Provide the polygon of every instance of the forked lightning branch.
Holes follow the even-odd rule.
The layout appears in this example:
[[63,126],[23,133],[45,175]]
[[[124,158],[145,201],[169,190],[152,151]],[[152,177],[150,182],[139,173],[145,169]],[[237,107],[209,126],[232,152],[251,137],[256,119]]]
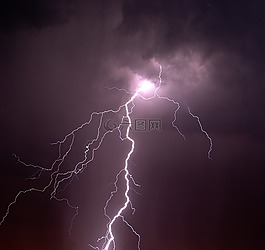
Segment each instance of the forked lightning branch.
[[[133,94],[124,89],[120,89],[116,87],[108,88],[109,90],[120,91],[124,91],[131,96],[128,100],[116,109],[110,109],[102,111],[96,111],[91,114],[89,120],[73,130],[61,140],[52,144],[58,145],[58,156],[50,167],[47,168],[25,163],[16,155],[17,161],[27,167],[33,168],[37,171],[29,178],[37,181],[41,175],[45,174],[49,176],[47,184],[42,188],[37,188],[33,187],[25,190],[20,190],[8,206],[6,212],[0,221],[0,225],[4,223],[7,216],[9,216],[18,199],[23,195],[30,192],[47,192],[51,189],[50,198],[61,202],[65,202],[69,207],[76,211],[71,221],[69,232],[70,234],[75,219],[78,214],[78,206],[71,204],[70,199],[65,197],[61,198],[58,194],[61,190],[65,190],[71,184],[73,179],[84,172],[84,171],[94,159],[96,151],[100,148],[105,138],[112,133],[116,133],[118,138],[123,141],[128,141],[130,145],[121,170],[117,173],[114,182],[114,188],[102,209],[104,214],[108,220],[105,231],[97,240],[97,245],[88,244],[92,249],[103,250],[111,250],[116,249],[116,236],[113,229],[116,223],[120,220],[128,226],[132,233],[136,235],[138,240],[136,246],[137,250],[140,250],[140,236],[131,224],[124,217],[125,211],[129,209],[135,211],[130,198],[130,194],[133,186],[140,186],[134,180],[129,168],[128,163],[137,146],[131,134],[132,124],[132,118],[137,97],[147,101],[151,101],[156,98],[166,101],[174,105],[175,109],[173,116],[172,125],[185,141],[185,136],[177,126],[177,113],[180,108],[180,104],[176,101],[165,96],[160,95],[159,91],[162,86],[162,66],[157,64],[158,70],[158,85],[147,79],[140,79],[135,88]],[[70,153],[76,141],[76,134],[86,126],[90,126],[97,116],[98,123],[97,130],[94,137],[86,146],[82,159],[72,166],[71,170],[64,170],[63,165],[66,159]],[[122,177],[124,181],[124,186],[122,192],[124,202],[115,204],[116,210],[115,214],[110,216],[107,211],[108,205],[113,201],[113,197],[118,193],[118,182]],[[117,125],[113,129],[103,130],[104,124],[104,117],[110,114],[121,114],[121,118]],[[212,140],[208,133],[204,130],[199,117],[191,112],[190,108],[186,107],[188,113],[198,122],[199,128],[205,135],[209,142],[208,158],[211,159],[211,154],[213,145]],[[126,120],[127,125],[124,132],[124,120]]]

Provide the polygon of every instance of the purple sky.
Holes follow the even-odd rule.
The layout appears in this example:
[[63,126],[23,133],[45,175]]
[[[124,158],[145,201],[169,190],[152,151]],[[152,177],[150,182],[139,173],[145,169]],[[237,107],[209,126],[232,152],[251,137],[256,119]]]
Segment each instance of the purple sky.
[[[163,66],[161,94],[179,101],[181,108],[178,114],[177,124],[186,137],[186,142],[171,125],[175,106],[157,98],[148,102],[137,99],[133,119],[162,119],[162,132],[131,132],[137,146],[130,162],[130,169],[136,180],[142,187],[131,193],[133,204],[137,211],[132,217],[127,210],[127,219],[142,236],[141,249],[196,250],[246,250],[264,249],[265,204],[264,200],[265,184],[264,156],[265,144],[264,82],[265,26],[264,5],[262,1],[230,0],[216,1],[187,0],[183,1],[141,0],[89,0],[21,1],[11,0],[0,7],[0,94],[1,130],[0,217],[4,216],[8,205],[19,191],[32,187],[43,187],[47,182],[47,175],[34,182],[25,179],[34,173],[33,169],[19,164],[13,154],[17,154],[24,162],[49,167],[57,156],[57,148],[49,143],[63,139],[65,135],[89,119],[91,113],[111,108],[115,109],[130,97],[123,92],[109,91],[104,87],[116,87],[134,90],[136,85],[136,75],[153,80],[157,85],[159,69],[154,60]],[[128,142],[121,142],[114,133],[107,137],[101,148],[96,154],[95,160],[61,195],[69,198],[71,203],[79,207],[79,215],[74,221],[71,238],[68,237],[68,231],[74,212],[64,204],[49,199],[52,190],[42,193],[32,193],[21,196],[0,228],[0,249],[42,250],[78,250],[89,249],[88,244],[94,244],[97,238],[106,232],[106,219],[103,215],[103,207],[113,187],[115,176],[121,168],[129,148]],[[86,145],[96,132],[95,123],[78,133],[73,151],[62,167],[68,169],[81,159]],[[137,250],[137,239],[122,223],[116,225],[117,249]],[[187,106],[200,117],[205,129],[210,133],[214,143],[213,160],[207,160],[208,140],[201,132],[196,121],[188,114]],[[116,209],[114,203],[109,206],[110,213]],[[118,194],[115,201],[121,199]]]

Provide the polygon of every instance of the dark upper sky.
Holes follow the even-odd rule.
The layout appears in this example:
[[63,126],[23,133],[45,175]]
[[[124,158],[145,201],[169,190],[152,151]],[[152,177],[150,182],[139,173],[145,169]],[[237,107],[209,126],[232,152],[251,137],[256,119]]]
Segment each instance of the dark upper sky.
[[[264,185],[265,115],[264,109],[265,77],[264,71],[265,59],[265,2],[256,0],[252,1],[163,0],[97,0],[74,0],[18,1],[13,0],[0,3],[0,30],[1,132],[0,217],[4,216],[8,204],[12,202],[17,192],[32,187],[42,188],[47,182],[49,173],[45,173],[41,179],[34,181],[25,180],[34,173],[34,169],[19,164],[13,154],[19,155],[24,162],[49,167],[56,158],[58,152],[56,146],[50,146],[51,142],[63,139],[66,134],[89,119],[91,112],[117,107],[130,97],[123,92],[109,91],[104,87],[118,86],[130,90],[135,89],[137,75],[158,83],[158,62],[163,68],[161,93],[180,102],[181,108],[178,114],[177,124],[186,137],[186,142],[171,126],[175,107],[162,100],[136,101],[133,118],[162,119],[162,132],[131,132],[137,146],[130,162],[131,171],[141,188],[135,188],[138,193],[130,193],[137,212],[132,216],[127,212],[128,220],[142,236],[141,249],[198,250],[236,250],[263,249],[265,245],[264,236],[265,215]],[[121,168],[130,144],[117,140],[117,134],[112,133],[96,154],[95,161],[59,195],[68,197],[71,203],[79,207],[79,215],[74,221],[71,239],[68,238],[68,231],[74,212],[63,203],[48,199],[52,189],[44,193],[32,193],[21,196],[0,228],[0,249],[17,249],[84,250],[105,232],[106,218],[102,217],[104,204],[113,187],[114,176]],[[82,158],[85,147],[96,131],[95,122],[76,135],[76,142],[72,152],[61,168],[67,170]],[[124,225],[116,224],[117,249],[137,250],[137,240]],[[200,131],[197,123],[187,112],[187,106],[200,117],[204,127],[212,137],[214,144],[211,160],[207,160],[208,140]],[[116,210],[114,203],[109,207],[110,213]],[[105,117],[114,120],[118,117]]]

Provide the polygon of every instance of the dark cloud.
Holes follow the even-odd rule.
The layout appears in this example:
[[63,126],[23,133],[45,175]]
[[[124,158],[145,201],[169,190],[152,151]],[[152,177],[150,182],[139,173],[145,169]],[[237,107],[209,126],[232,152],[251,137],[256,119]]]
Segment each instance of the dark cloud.
[[9,1],[2,1],[1,5],[0,16],[0,29],[6,31],[10,31],[19,29],[24,28],[41,28],[52,25],[57,24],[55,23],[65,22],[71,13],[71,8],[70,1],[64,1],[60,0],[50,1],[51,0],[46,1],[40,0],[41,1],[28,0],[22,1],[13,0]]
[[[250,46],[254,50],[257,45],[263,47],[264,35],[264,16],[262,10],[265,4],[261,1],[199,1],[195,0],[183,1],[148,1],[150,0],[138,1],[133,0],[129,1],[125,1],[123,7],[123,12],[124,18],[120,28],[125,34],[129,35],[134,33],[147,34],[151,35],[154,30],[154,38],[158,44],[162,42],[164,49],[170,51],[180,45],[184,45],[198,43],[206,44],[207,50],[211,51],[215,48],[225,48],[244,51]],[[252,42],[257,44],[250,44]]]

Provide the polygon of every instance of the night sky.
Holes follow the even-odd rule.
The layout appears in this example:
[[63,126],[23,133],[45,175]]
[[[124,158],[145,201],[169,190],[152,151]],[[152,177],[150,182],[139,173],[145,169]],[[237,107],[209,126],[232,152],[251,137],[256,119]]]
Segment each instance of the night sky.
[[[177,125],[186,138],[186,142],[171,125],[175,106],[163,100],[156,99],[148,101],[138,99],[131,119],[157,119],[162,121],[162,131],[131,131],[136,147],[129,163],[130,170],[140,187],[134,187],[130,194],[136,212],[132,216],[130,208],[125,214],[126,218],[141,236],[141,250],[196,250],[265,250],[265,171],[264,167],[265,135],[265,11],[265,2],[257,0],[170,0],[166,1],[160,0],[8,0],[0,4],[0,109],[1,119],[0,218],[5,215],[7,207],[19,191],[33,187],[42,188],[48,183],[51,172],[46,172],[36,181],[26,179],[35,173],[36,169],[20,164],[14,154],[27,164],[34,164],[49,168],[58,156],[58,147],[50,143],[63,139],[65,135],[88,120],[92,112],[108,109],[116,109],[130,97],[127,93],[105,88],[114,86],[132,91],[137,87],[137,75],[158,84],[159,63],[163,69],[160,93],[178,101],[181,107],[177,115]],[[91,249],[88,244],[96,245],[96,240],[105,233],[107,220],[102,213],[104,205],[114,187],[115,176],[123,166],[130,147],[130,142],[119,140],[118,133],[111,133],[96,153],[94,161],[66,187],[61,187],[58,197],[67,197],[72,205],[79,206],[79,214],[74,220],[70,238],[68,233],[75,211],[63,203],[50,198],[52,187],[43,193],[33,192],[20,196],[0,228],[0,250],[78,250]],[[82,159],[85,146],[95,137],[97,117],[93,122],[78,133],[72,150],[62,166],[62,171],[67,171]],[[137,250],[137,237],[119,220],[114,229],[117,240],[116,250]],[[188,113],[187,106],[198,116],[213,141],[212,161],[207,158],[209,142],[200,129],[197,122]],[[122,198],[118,193],[108,209],[112,215]],[[118,119],[115,115],[104,118],[103,123],[110,121],[114,126]],[[70,144],[68,140],[62,150]]]

